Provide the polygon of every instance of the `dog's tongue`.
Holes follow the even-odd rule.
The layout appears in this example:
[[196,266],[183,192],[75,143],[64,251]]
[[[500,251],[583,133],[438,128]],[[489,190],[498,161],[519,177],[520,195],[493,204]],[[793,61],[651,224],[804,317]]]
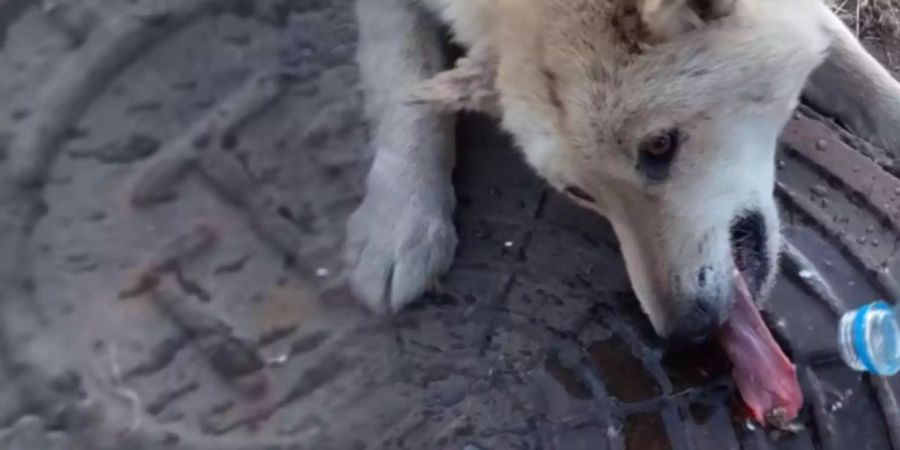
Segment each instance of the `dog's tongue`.
[[735,303],[731,316],[719,332],[719,341],[733,365],[733,375],[739,391],[753,418],[761,424],[783,428],[796,418],[803,401],[800,387],[797,380],[794,366],[782,351],[765,325],[759,312],[753,301],[743,276],[736,272],[734,285]]

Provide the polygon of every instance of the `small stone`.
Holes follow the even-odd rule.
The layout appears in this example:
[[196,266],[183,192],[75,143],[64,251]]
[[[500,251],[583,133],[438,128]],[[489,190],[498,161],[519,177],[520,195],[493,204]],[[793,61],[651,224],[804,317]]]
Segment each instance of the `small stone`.
[[867,240],[867,237],[865,236],[860,236],[857,238],[857,242],[860,244],[864,244]]
[[893,192],[894,192],[895,195],[900,195],[900,187],[896,187],[898,188],[895,188]]
[[515,244],[511,241],[507,241],[504,243],[504,247],[509,248],[513,247],[514,245]]
[[828,190],[826,186],[822,184],[817,184],[811,188],[812,193],[819,196],[825,196],[828,192]]
[[781,160],[780,159],[777,163],[777,168],[780,169],[784,169],[786,165],[785,161]]
[[807,280],[813,277],[813,273],[811,271],[807,270],[802,270],[798,273],[799,277],[805,280]]
[[330,270],[326,268],[317,268],[315,272],[315,275],[320,278],[322,278],[326,277],[330,275]]
[[878,247],[880,243],[879,240],[876,239],[871,241],[871,246],[874,247]]
[[852,169],[853,172],[858,172],[862,169],[858,166],[854,166]]
[[828,146],[828,142],[826,140],[822,139],[823,140],[818,140],[816,143],[816,148],[821,151],[822,151],[826,150]]
[[289,353],[285,352],[270,357],[266,359],[266,365],[271,366],[280,366],[284,364],[288,361],[289,357]]

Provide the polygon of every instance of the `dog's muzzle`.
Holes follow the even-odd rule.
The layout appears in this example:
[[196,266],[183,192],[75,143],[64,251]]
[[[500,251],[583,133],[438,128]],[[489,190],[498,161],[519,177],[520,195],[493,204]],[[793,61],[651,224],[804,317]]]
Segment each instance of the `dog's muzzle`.
[[727,295],[722,295],[701,297],[689,300],[682,300],[680,304],[691,305],[689,309],[680,316],[677,321],[670,338],[673,343],[681,345],[694,345],[702,343],[709,339],[727,317],[727,311],[730,307],[731,303]]
[[704,277],[707,281],[698,280],[702,285],[694,292],[702,292],[687,299],[676,299],[672,304],[684,306],[676,321],[669,340],[676,344],[696,345],[705,342],[715,333],[728,317],[733,301],[732,297],[734,278],[730,275],[736,269],[744,279],[754,297],[758,295],[772,268],[769,256],[766,250],[768,237],[764,218],[761,213],[754,211],[735,218],[731,225],[730,236],[730,243],[733,265],[719,267],[711,270],[715,273]]

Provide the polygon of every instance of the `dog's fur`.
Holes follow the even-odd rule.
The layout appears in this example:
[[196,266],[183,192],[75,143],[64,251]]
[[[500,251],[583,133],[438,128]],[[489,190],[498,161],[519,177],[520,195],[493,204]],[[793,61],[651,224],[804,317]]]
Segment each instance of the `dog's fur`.
[[[457,240],[451,218],[455,200],[450,176],[454,162],[453,112],[464,108],[495,115],[516,140],[528,163],[553,186],[609,219],[619,237],[631,281],[643,308],[660,335],[706,332],[725,319],[731,297],[734,268],[732,227],[737,219],[752,214],[764,229],[754,289],[763,298],[774,277],[780,237],[773,195],[776,140],[801,96],[870,139],[891,148],[900,143],[900,85],[864,49],[838,18],[818,0],[357,0],[360,35],[359,57],[376,154],[367,183],[368,195],[348,225],[347,262],[353,292],[375,312],[395,312],[420,294],[450,266]],[[450,70],[444,70],[439,25],[450,27],[454,40],[468,51]],[[662,137],[680,144],[668,163],[645,153]]]

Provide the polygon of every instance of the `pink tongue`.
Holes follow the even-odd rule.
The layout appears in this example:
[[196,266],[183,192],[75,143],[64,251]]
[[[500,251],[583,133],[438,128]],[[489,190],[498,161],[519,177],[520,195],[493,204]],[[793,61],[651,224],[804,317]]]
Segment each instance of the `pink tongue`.
[[735,305],[730,317],[719,331],[720,343],[733,364],[733,375],[738,388],[753,418],[761,424],[783,428],[796,418],[803,402],[801,390],[798,384],[794,367],[775,341],[765,324],[750,294],[744,278],[736,271],[734,283]]

